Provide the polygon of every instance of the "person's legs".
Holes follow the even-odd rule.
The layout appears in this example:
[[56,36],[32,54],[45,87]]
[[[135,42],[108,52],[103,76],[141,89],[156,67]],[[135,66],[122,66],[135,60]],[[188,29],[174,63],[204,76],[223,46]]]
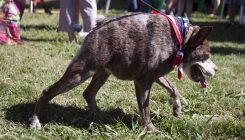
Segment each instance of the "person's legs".
[[170,14],[170,13],[176,4],[177,2],[177,0],[169,0],[167,1],[166,10],[166,14]]
[[183,16],[184,8],[185,4],[185,0],[178,0],[177,13],[178,16]]
[[50,7],[47,5],[49,4],[47,4],[43,1],[42,0],[41,4],[46,14],[52,15],[52,13]]
[[74,32],[68,32],[68,33],[69,42],[73,43],[71,42],[77,42],[77,40],[76,36]]
[[80,10],[82,15],[83,23],[83,30],[84,32],[88,32],[92,30],[96,25],[97,11],[97,5],[96,0],[80,0]]
[[186,8],[187,12],[187,17],[190,18],[192,13],[193,7],[193,0],[187,0],[187,10]]
[[128,0],[128,12],[137,12],[138,9],[138,5],[137,0]]
[[[48,14],[52,15],[52,13],[48,4],[46,4],[44,0],[35,0],[35,5],[37,5],[39,3],[44,10],[46,14]],[[73,0],[71,0],[71,1],[72,1]]]
[[242,12],[239,14],[243,14],[241,15],[240,16],[240,23],[245,26],[245,0],[241,0],[241,6],[244,6],[240,8],[244,8],[240,10],[243,10],[239,12]]
[[73,8],[74,6],[73,15],[73,22],[75,23],[79,23],[79,11],[80,13],[79,4],[79,0],[72,0],[74,1],[73,5],[74,4]]
[[11,40],[16,43],[19,44],[23,44],[24,43],[22,39],[21,38],[21,32],[20,23],[18,22],[13,21],[9,21],[8,26],[9,31],[11,35]]
[[220,0],[214,0],[213,8],[212,12],[210,16],[214,16],[215,15],[220,4]]
[[4,8],[5,6],[5,1],[0,1],[0,45],[4,44],[6,43],[8,39],[6,31],[7,27],[6,26],[5,21],[3,21],[3,18],[5,18],[6,12]]
[[141,3],[141,10],[140,8],[141,12],[145,12],[146,13],[150,12],[150,10],[148,6],[149,5],[144,4],[147,3],[150,4],[150,0],[143,0],[145,3]]
[[14,0],[14,1],[20,12],[20,21],[22,17],[24,12],[26,1],[27,0]]
[[13,0],[15,1],[10,2],[8,6],[8,10],[6,20],[7,18],[7,24],[8,34],[9,34],[8,36],[14,41],[19,44],[22,44],[23,43],[21,39],[21,35],[20,22],[20,14],[21,10],[19,6],[18,5],[17,0]]
[[76,38],[73,27],[75,17],[74,12],[73,1],[75,0],[60,0],[60,7],[59,24],[59,31],[67,32],[68,33],[69,41],[71,42],[76,41]]
[[229,7],[229,22],[230,24],[234,24],[235,23],[235,19],[237,7],[237,1],[235,2],[230,2]]
[[4,23],[3,24],[2,20],[0,20],[0,45],[7,43],[8,39],[6,31],[6,27]]

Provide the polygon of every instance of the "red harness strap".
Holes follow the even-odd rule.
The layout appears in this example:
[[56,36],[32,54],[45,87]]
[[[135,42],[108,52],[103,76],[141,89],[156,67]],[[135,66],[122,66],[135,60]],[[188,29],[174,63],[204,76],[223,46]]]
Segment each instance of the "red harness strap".
[[180,49],[182,49],[183,41],[182,36],[179,29],[176,25],[177,25],[174,18],[172,16],[168,15],[165,14],[154,10],[152,10],[152,13],[155,14],[160,14],[166,17],[170,23],[175,32],[175,33],[180,45]]
[[183,69],[183,62],[184,52],[183,54],[184,49],[183,47],[184,43],[182,35],[181,35],[179,27],[178,27],[176,22],[173,16],[167,15],[158,11],[154,10],[152,10],[152,13],[155,14],[160,14],[166,17],[171,25],[175,33],[178,40],[180,46],[175,59],[173,63],[173,66],[177,65],[178,67],[178,78],[179,80],[182,79]]

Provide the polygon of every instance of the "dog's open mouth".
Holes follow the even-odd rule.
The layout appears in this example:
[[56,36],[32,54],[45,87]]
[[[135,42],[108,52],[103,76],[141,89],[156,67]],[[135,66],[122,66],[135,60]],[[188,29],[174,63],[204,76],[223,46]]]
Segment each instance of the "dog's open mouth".
[[192,65],[191,68],[191,75],[192,79],[196,82],[200,82],[200,83],[204,89],[205,88],[208,86],[208,83],[205,78],[203,74],[202,69],[199,65],[195,64],[196,65]]

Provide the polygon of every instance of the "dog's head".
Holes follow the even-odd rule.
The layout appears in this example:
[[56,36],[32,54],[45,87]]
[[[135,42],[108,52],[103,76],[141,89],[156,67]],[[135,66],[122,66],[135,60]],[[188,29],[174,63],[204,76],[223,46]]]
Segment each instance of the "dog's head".
[[210,50],[207,39],[208,36],[212,30],[212,27],[203,27],[201,28],[197,26],[191,26],[190,29],[189,33],[187,35],[187,40],[185,40],[185,55],[183,63],[184,71],[190,79],[196,82],[200,82],[203,88],[207,87],[208,84],[204,76],[205,75],[210,76],[214,76],[216,71],[218,70],[217,66],[211,61],[211,55]]

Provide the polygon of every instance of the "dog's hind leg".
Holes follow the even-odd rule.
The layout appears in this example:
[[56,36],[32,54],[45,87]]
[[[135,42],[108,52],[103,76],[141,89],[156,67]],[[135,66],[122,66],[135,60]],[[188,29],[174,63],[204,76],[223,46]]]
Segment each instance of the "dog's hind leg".
[[150,131],[156,132],[158,131],[156,127],[153,124],[150,117],[150,111],[149,104],[150,92],[152,85],[153,82],[143,80],[141,81],[136,80],[134,81],[135,87],[137,100],[140,113],[140,115],[144,124]]
[[163,87],[167,89],[170,94],[171,97],[173,97],[173,115],[176,117],[180,117],[181,112],[181,108],[180,97],[179,92],[176,86],[167,79],[165,77],[161,77],[157,79],[156,82]]
[[89,108],[92,113],[98,113],[100,110],[96,103],[96,101],[95,97],[100,88],[101,88],[108,78],[110,74],[111,73],[109,73],[104,69],[100,69],[102,70],[97,71],[93,77],[90,83],[86,89],[83,93],[83,95],[87,103]]
[[68,67],[65,73],[61,78],[60,80],[59,80],[55,83],[47,88],[43,90],[42,94],[38,101],[36,103],[35,109],[31,118],[30,119],[31,122],[30,127],[33,128],[40,128],[41,126],[41,124],[40,124],[37,116],[42,110],[45,105],[56,96],[69,90],[83,82],[94,74],[94,71],[90,70],[83,62],[72,62]]

